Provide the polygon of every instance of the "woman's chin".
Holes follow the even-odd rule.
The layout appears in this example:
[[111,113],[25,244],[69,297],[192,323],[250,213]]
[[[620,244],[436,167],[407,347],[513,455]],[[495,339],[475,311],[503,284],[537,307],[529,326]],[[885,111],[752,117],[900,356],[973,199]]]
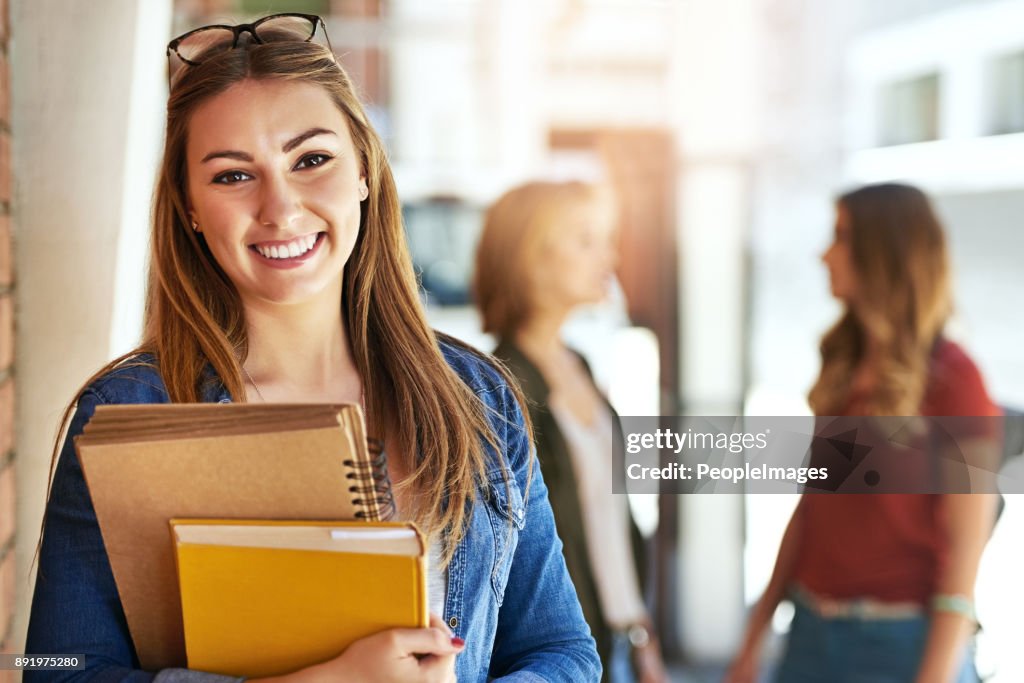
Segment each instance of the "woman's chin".
[[842,289],[833,286],[831,289],[831,293],[834,299],[840,302],[845,304],[849,304],[851,298],[847,292]]
[[[262,305],[297,306],[310,303],[324,297],[327,293],[317,288],[289,286],[291,287],[267,288],[257,292],[253,292],[248,296],[243,295],[242,300],[259,301]],[[334,297],[333,301],[340,300],[340,297]]]
[[581,298],[579,305],[586,306],[594,306],[604,304],[609,299],[609,293],[606,288],[592,292],[587,296]]

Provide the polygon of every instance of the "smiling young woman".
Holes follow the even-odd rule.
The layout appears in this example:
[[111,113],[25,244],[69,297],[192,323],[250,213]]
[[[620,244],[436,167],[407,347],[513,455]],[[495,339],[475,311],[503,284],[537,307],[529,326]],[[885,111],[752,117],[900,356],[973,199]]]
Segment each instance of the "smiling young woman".
[[418,522],[431,544],[431,628],[386,631],[356,642],[333,659],[281,678],[295,682],[326,680],[463,682],[492,680],[597,681],[600,663],[563,561],[543,478],[534,471],[531,434],[518,391],[497,364],[453,339],[434,333],[426,322],[404,236],[399,201],[383,145],[368,122],[350,81],[328,48],[311,41],[323,21],[307,15],[283,15],[233,27],[203,27],[172,41],[167,51],[186,63],[172,80],[163,160],[155,198],[144,334],[139,348],[107,365],[85,383],[66,412],[67,436],[55,453],[27,643],[28,651],[84,653],[86,669],[74,672],[26,672],[25,680],[206,681],[222,677],[186,669],[140,670],[73,441],[101,403],[218,402],[260,400],[279,402],[363,402],[371,434],[383,435],[400,517]]

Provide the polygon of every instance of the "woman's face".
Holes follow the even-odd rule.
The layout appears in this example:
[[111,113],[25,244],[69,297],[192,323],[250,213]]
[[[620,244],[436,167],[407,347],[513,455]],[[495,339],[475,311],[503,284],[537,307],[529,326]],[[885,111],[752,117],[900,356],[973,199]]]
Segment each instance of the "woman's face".
[[605,298],[613,278],[617,260],[615,241],[615,218],[609,204],[595,200],[567,208],[560,212],[554,225],[547,226],[548,233],[541,246],[539,256],[533,259],[532,287],[537,305],[551,305],[561,308],[570,308],[578,305],[597,303]]
[[190,218],[197,224],[213,255],[237,289],[244,304],[306,302],[321,296],[340,302],[342,274],[357,237],[360,219],[360,202],[367,190],[366,180],[344,116],[320,86],[298,82],[246,80],[199,106],[190,120],[186,153]]
[[837,207],[834,238],[832,243],[822,256],[822,260],[829,269],[832,296],[850,304],[856,295],[858,280],[852,254],[851,223],[847,210],[840,203]]

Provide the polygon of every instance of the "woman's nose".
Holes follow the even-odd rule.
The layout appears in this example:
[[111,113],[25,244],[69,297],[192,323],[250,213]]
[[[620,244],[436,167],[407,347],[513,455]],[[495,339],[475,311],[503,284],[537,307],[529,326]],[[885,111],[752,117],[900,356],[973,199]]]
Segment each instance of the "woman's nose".
[[261,188],[261,192],[258,219],[261,224],[283,229],[291,227],[301,214],[301,203],[299,193],[290,185],[286,179],[271,174],[266,176]]
[[828,265],[834,248],[834,244],[830,244],[820,255],[820,259],[824,264]]

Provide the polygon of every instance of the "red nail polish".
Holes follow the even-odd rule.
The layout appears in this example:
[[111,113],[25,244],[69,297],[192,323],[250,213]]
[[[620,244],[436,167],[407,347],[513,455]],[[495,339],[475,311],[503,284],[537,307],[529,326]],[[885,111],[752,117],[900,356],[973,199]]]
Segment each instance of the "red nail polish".
[[456,647],[464,647],[465,643],[464,639],[457,637],[452,637],[451,640],[452,645]]

